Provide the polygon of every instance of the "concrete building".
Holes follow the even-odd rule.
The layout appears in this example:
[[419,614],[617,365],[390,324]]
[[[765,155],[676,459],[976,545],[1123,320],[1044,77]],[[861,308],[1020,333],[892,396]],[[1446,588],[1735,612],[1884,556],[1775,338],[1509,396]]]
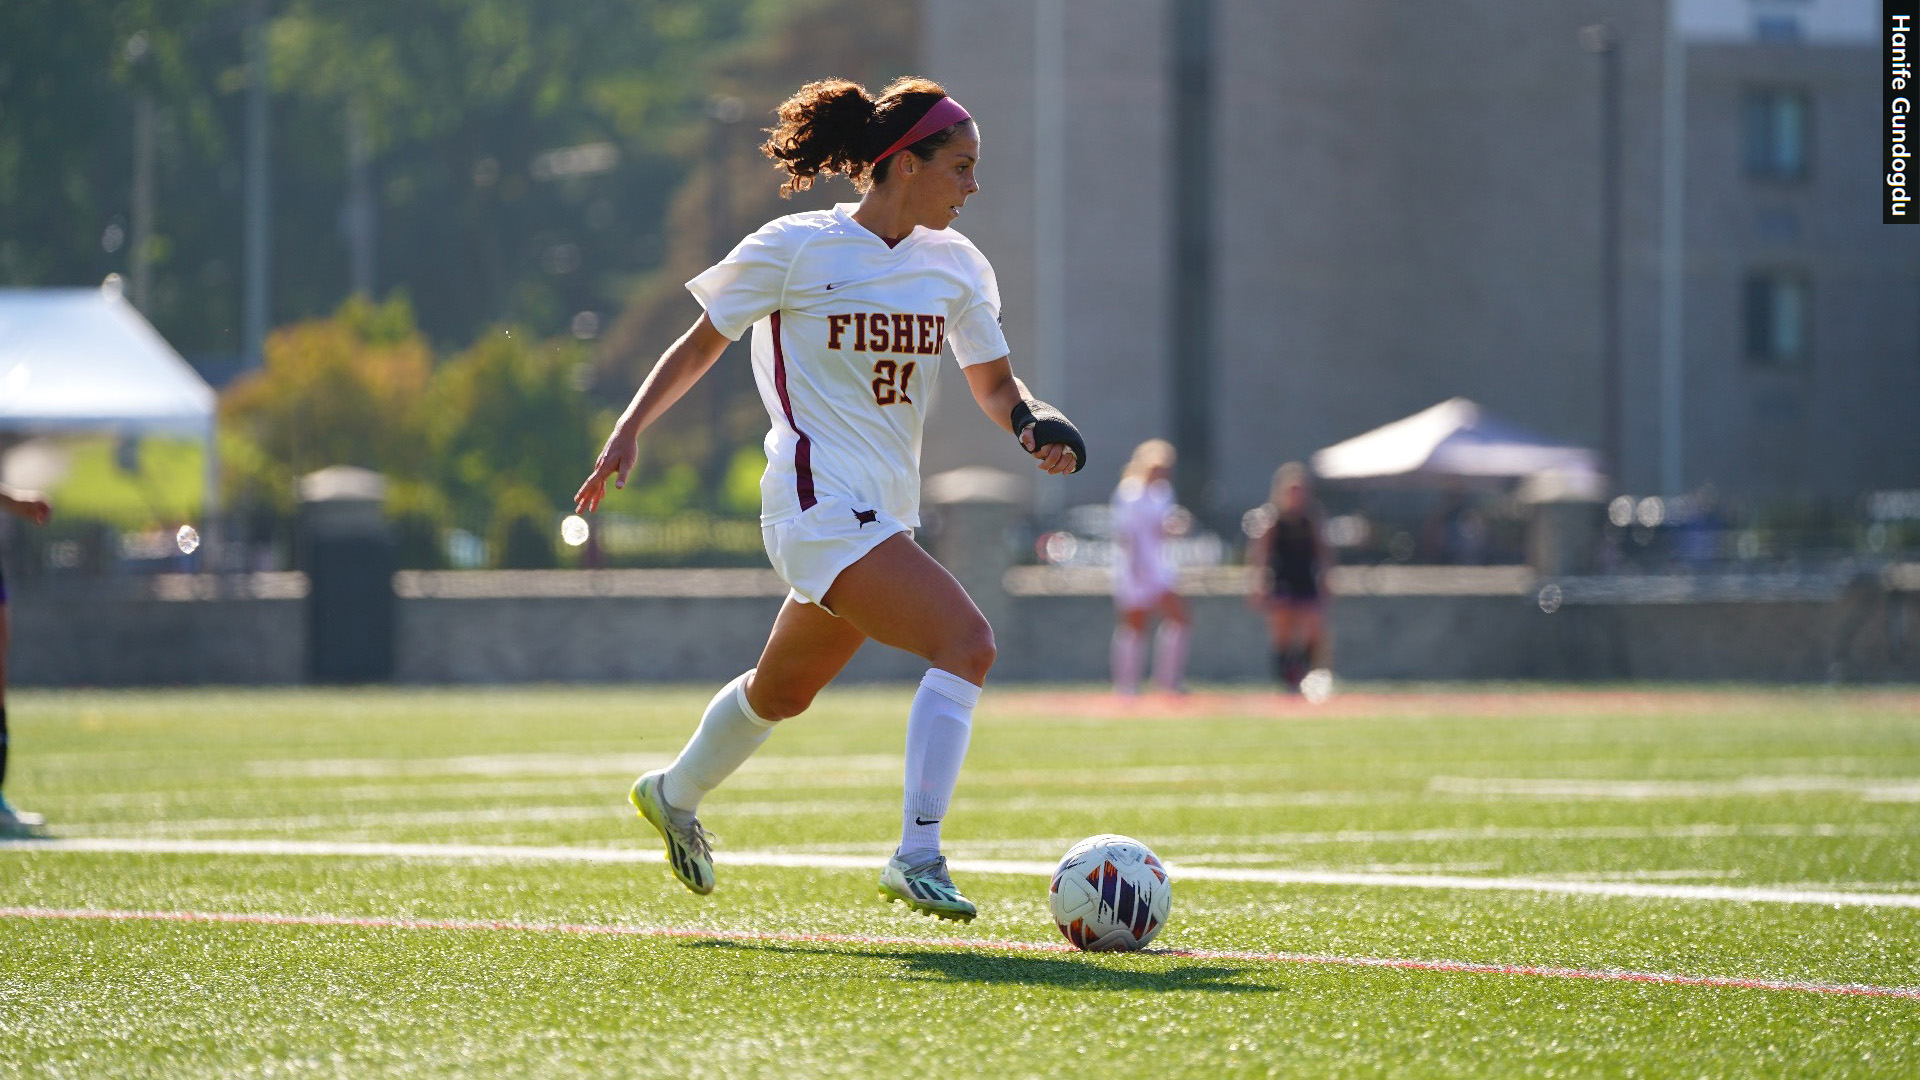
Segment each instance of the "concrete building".
[[[1018,370],[1087,429],[1093,466],[1077,478],[1034,489],[1041,507],[1103,501],[1130,447],[1149,436],[1172,437],[1200,468],[1182,476],[1183,499],[1222,522],[1262,499],[1275,465],[1455,395],[1466,396],[1545,433],[1610,452],[1622,490],[1675,494],[1706,484],[1752,499],[1837,498],[1920,483],[1920,244],[1879,220],[1879,5],[1871,0],[1442,0],[1428,4],[1180,0],[923,0],[924,72],[942,81],[983,122],[982,190],[958,222],[997,266]],[[950,370],[926,446],[928,474],[981,460],[977,414]]]

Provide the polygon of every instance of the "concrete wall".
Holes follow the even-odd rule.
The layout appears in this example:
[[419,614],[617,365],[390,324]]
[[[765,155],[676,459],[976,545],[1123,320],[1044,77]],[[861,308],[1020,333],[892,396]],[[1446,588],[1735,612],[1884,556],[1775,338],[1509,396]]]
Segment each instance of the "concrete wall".
[[[1557,612],[1543,612],[1536,583],[1525,570],[1343,570],[1335,581],[1335,668],[1343,678],[1365,680],[1534,679],[1804,682],[1825,680],[1920,681],[1920,571],[1909,566],[1863,584],[1815,583],[1742,600],[1739,588],[1704,589],[1693,579],[1645,580],[1624,589],[1619,582],[1568,579]],[[765,571],[702,571],[692,577],[664,572],[400,575],[396,681],[415,684],[556,681],[716,682],[753,665],[784,593]],[[215,585],[54,589],[42,584],[17,592],[10,603],[15,633],[10,673],[15,685],[291,684],[305,681],[305,605],[284,582],[278,591]],[[1010,574],[996,626],[1001,653],[995,677],[1005,681],[1104,682],[1112,614],[1103,576],[1022,567]],[[1262,623],[1237,592],[1237,576],[1227,569],[1188,582],[1195,619],[1191,671],[1202,682],[1264,683],[1268,670]],[[912,680],[926,665],[918,659],[870,643],[842,676],[851,681]]]
[[11,650],[7,659],[9,684],[124,686],[184,684],[291,684],[305,680],[307,633],[304,574],[261,574],[227,577],[172,575],[152,579],[75,582],[30,581],[10,589]]

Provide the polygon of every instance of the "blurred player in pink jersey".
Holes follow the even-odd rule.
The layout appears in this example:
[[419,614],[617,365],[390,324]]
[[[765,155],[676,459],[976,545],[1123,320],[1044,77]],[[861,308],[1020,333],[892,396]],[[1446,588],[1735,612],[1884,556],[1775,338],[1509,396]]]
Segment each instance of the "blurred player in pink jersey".
[[1150,618],[1157,614],[1161,621],[1154,637],[1153,678],[1158,688],[1171,693],[1184,692],[1183,673],[1189,625],[1188,608],[1177,590],[1178,573],[1167,549],[1167,540],[1186,531],[1187,514],[1175,504],[1170,478],[1176,455],[1172,444],[1155,438],[1137,446],[1109,503],[1114,546],[1113,587],[1118,622],[1111,644],[1111,666],[1115,692],[1127,697],[1139,693]]
[[639,435],[698,380],[731,341],[752,332],[752,370],[770,421],[762,486],[762,534],[773,566],[791,588],[758,663],[719,691],[675,763],[636,780],[629,799],[663,837],[674,873],[691,890],[705,895],[715,886],[708,834],[694,814],[701,801],[757,749],[778,723],[801,714],[869,638],[918,655],[930,662],[907,714],[902,839],[880,877],[879,894],[925,914],[966,922],[977,912],[947,872],[940,832],[969,742],[972,713],[996,653],[992,630],[959,583],[917,544],[921,430],[942,353],[952,351],[980,408],[1053,475],[1076,471],[1085,464],[1085,442],[1063,415],[1033,397],[1011,371],[993,268],[974,245],[950,225],[976,190],[981,133],[967,111],[930,80],[905,77],[874,97],[856,83],[834,79],[807,84],[781,105],[763,150],[788,175],[782,193],[808,189],[817,178],[838,174],[853,182],[861,201],[775,219],[687,284],[706,311],[660,359],[622,415],[574,500],[582,513],[599,507],[609,480],[621,488],[635,463]]

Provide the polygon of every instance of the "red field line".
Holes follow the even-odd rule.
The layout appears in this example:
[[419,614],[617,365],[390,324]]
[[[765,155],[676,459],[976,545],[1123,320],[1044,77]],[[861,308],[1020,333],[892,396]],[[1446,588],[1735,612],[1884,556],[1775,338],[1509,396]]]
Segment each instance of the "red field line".
[[[821,933],[743,931],[714,929],[527,922],[510,920],[444,920],[268,913],[0,907],[0,918],[126,922],[172,922],[410,930],[497,931],[606,936],[961,949],[986,952],[1069,953],[1076,951],[1069,944],[967,939],[938,939]],[[1707,976],[1618,970],[1475,963],[1454,961],[1213,950],[1151,949],[1144,955],[1259,963],[1293,963],[1455,974],[1519,976],[1549,978],[1920,1000],[1920,988]]]

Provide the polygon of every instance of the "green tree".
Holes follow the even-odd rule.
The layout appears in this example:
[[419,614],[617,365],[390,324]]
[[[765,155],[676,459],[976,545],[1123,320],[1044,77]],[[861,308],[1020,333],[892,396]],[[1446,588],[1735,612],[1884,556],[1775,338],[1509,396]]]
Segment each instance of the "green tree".
[[226,482],[230,505],[258,502],[290,510],[295,478],[313,470],[336,464],[356,465],[401,478],[419,477],[428,471],[428,446],[421,411],[433,371],[430,346],[415,327],[406,298],[397,296],[380,305],[352,298],[332,318],[302,322],[277,331],[267,340],[263,367],[236,380],[221,396],[221,421],[228,445]]
[[533,341],[525,331],[498,327],[436,370],[427,396],[424,427],[435,477],[447,493],[459,520],[485,521],[501,490],[518,488],[540,493],[549,512],[561,509],[582,478],[592,458],[586,450],[595,424],[579,380],[587,358],[585,348],[571,340]]
[[471,341],[484,325],[514,320],[547,335],[566,331],[577,312],[611,312],[632,280],[660,261],[667,200],[700,150],[683,137],[705,107],[705,58],[744,35],[753,0],[430,0],[395,5],[384,0],[12,0],[0,5],[0,282],[17,285],[88,284],[132,269],[133,116],[143,95],[155,104],[153,286],[146,313],[189,358],[238,354],[248,40],[260,12],[267,16],[273,254],[271,319],[276,323],[322,316],[350,292],[349,249],[341,226],[350,188],[348,118],[359,119],[377,231],[375,289],[407,288],[427,335],[444,344]]
[[23,285],[96,285],[108,272],[130,273],[134,256],[131,214],[135,101],[144,96],[155,104],[155,193],[161,212],[147,250],[157,269],[152,307],[168,307],[189,289],[206,325],[232,327],[237,306],[228,263],[239,253],[232,220],[221,221],[219,231],[206,231],[203,210],[233,199],[239,179],[217,167],[231,151],[220,85],[239,61],[240,4],[230,0],[98,0],[11,0],[0,6],[0,283]]

